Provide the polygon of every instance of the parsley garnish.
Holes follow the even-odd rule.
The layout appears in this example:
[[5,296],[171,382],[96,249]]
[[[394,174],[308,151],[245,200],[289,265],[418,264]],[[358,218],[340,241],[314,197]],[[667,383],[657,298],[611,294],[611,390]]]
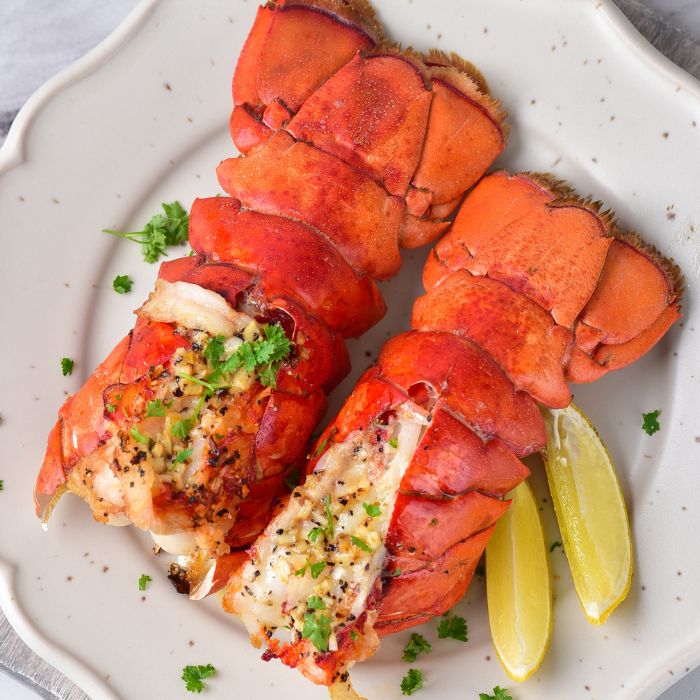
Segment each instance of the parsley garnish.
[[442,639],[446,638],[450,638],[461,641],[467,642],[467,625],[465,619],[457,615],[451,615],[445,614],[438,625],[438,638]]
[[4,481],[2,480],[0,480],[0,491],[4,490]]
[[220,360],[224,350],[223,339],[220,335],[210,340],[204,353],[209,366],[212,371],[207,378],[211,390],[215,390],[219,381],[227,374],[232,374],[242,367],[250,374],[256,371],[260,382],[263,386],[276,387],[276,377],[282,360],[290,354],[292,344],[285,334],[283,329],[277,324],[267,325],[263,330],[264,337],[245,342],[225,361]]
[[372,548],[363,540],[355,536],[351,536],[352,544],[356,546],[362,550],[366,552],[373,552]]
[[397,449],[398,447],[398,438],[393,438],[389,440],[388,439],[388,443],[393,449]]
[[195,666],[189,665],[183,668],[182,679],[186,684],[186,689],[191,692],[201,693],[204,687],[202,681],[207,678],[212,677],[215,673],[215,669],[210,663],[205,666],[201,665]]
[[60,364],[63,376],[71,375],[74,367],[74,361],[67,357],[61,358]]
[[183,440],[187,439],[188,436],[194,425],[194,418],[188,418],[177,421],[171,425],[171,434]]
[[307,603],[307,608],[310,610],[322,610],[326,607],[322,599],[319,596],[313,595],[308,598]]
[[328,437],[325,437],[317,447],[314,453],[313,457],[318,457],[324,450],[328,442]]
[[431,645],[421,634],[413,633],[409,641],[404,648],[402,658],[402,660],[411,663],[415,662],[418,655],[423,652],[427,654],[431,652]]
[[113,281],[112,285],[115,291],[119,294],[123,294],[127,293],[131,291],[133,282],[128,275],[117,275]]
[[660,430],[660,425],[658,420],[661,410],[657,410],[647,413],[642,413],[643,421],[642,428],[649,436]]
[[325,510],[327,521],[328,539],[333,539],[335,534],[333,517],[330,508],[330,496],[326,494],[324,501]]
[[331,619],[327,616],[323,614],[317,614],[307,613],[304,617],[304,624],[302,634],[302,639],[309,639],[315,648],[322,652],[328,651],[328,643],[331,632]]
[[358,639],[359,635],[356,630],[352,629],[350,632],[351,639],[354,641]]
[[376,504],[362,503],[363,507],[368,516],[373,517],[378,517],[382,512],[380,507]]
[[149,437],[140,432],[136,426],[133,426],[130,432],[131,436],[138,442],[143,444],[148,445],[150,441]]
[[481,693],[479,695],[479,700],[513,700],[512,696],[509,695],[507,689],[504,689],[499,686],[493,687],[493,694]]
[[323,570],[326,566],[325,560],[320,562],[314,563],[309,565],[310,572],[313,579],[317,579]]
[[108,413],[112,414],[116,410],[116,406],[113,404],[110,403],[106,404],[106,409]]
[[161,398],[156,400],[150,401],[147,402],[147,411],[146,413],[147,417],[156,417],[165,416],[165,407]]
[[326,532],[324,528],[319,527],[315,527],[310,530],[308,536],[308,540],[314,543],[318,540],[319,535],[325,537]]
[[556,541],[551,544],[549,551],[552,552],[558,547],[562,547],[562,543],[560,541]]
[[186,211],[179,202],[175,201],[171,203],[162,203],[164,214],[156,214],[148,222],[141,231],[125,232],[109,229],[103,229],[103,232],[123,238],[140,244],[144,262],[153,263],[166,254],[166,246],[181,245],[187,241],[189,217]]
[[173,463],[177,464],[184,463],[188,459],[189,459],[192,454],[193,450],[192,448],[188,448],[181,451],[176,454],[173,459]]
[[403,695],[411,695],[413,694],[423,687],[424,680],[422,671],[418,669],[409,669],[408,671],[401,681],[401,690]]
[[138,583],[138,587],[140,591],[145,591],[148,585],[152,580],[152,578],[146,574],[142,574],[139,578]]
[[295,577],[296,576],[304,576],[307,567],[305,566],[294,572]]

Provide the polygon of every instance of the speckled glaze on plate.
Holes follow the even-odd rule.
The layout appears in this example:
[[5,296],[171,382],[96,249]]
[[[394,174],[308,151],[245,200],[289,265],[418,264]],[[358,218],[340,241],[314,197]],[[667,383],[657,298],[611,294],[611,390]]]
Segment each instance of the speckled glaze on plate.
[[[0,480],[0,603],[14,627],[32,648],[79,684],[94,700],[184,697],[183,665],[213,663],[219,672],[207,685],[207,697],[323,698],[325,693],[278,663],[262,664],[239,625],[219,612],[216,600],[195,604],[176,594],[164,576],[168,560],[153,557],[148,540],[138,532],[95,525],[82,502],[67,496],[56,509],[47,534],[33,516],[31,489],[56,410],[67,392],[75,391],[120,336],[132,325],[131,312],[150,290],[157,268],[141,262],[138,248],[99,233],[103,227],[133,227],[146,222],[161,202],[217,193],[214,165],[234,152],[227,134],[232,68],[255,13],[255,1],[211,0],[205,3],[145,2],[97,49],[42,88],[22,110],[0,154],[2,342],[0,346]],[[700,325],[695,304],[699,271],[700,93],[699,84],[656,53],[608,2],[481,0],[383,0],[376,5],[393,38],[422,49],[433,46],[456,51],[477,63],[512,114],[512,141],[500,165],[515,169],[548,169],[615,208],[623,221],[678,261],[688,280],[683,319],[654,351],[637,364],[591,386],[575,387],[576,400],[598,427],[616,463],[630,507],[637,566],[630,597],[601,629],[588,625],[579,607],[561,548],[552,553],[555,601],[552,646],[535,677],[517,687],[505,677],[493,652],[488,632],[482,581],[477,579],[459,609],[469,620],[469,643],[436,639],[434,623],[419,630],[433,643],[433,653],[415,663],[426,673],[422,699],[473,698],[497,684],[510,687],[516,700],[555,698],[598,700],[652,698],[700,660],[700,560],[695,533],[700,532],[700,507],[696,499],[700,430],[697,402]],[[420,268],[426,251],[407,256],[403,272],[385,288],[390,310],[386,320],[353,345],[355,371],[336,393],[336,407],[383,340],[407,327],[409,309],[420,288]],[[400,698],[399,683],[408,666],[399,659],[407,633],[385,640],[380,654],[353,673],[357,688],[371,698]],[[559,540],[538,468],[532,482],[542,502],[548,539]],[[661,408],[661,431],[650,438],[641,431],[641,412]],[[110,283],[116,274],[128,274],[136,281],[130,295],[115,295]],[[74,375],[63,378],[58,363],[64,355],[76,359]],[[154,577],[147,591],[139,592],[136,580],[144,572]]]

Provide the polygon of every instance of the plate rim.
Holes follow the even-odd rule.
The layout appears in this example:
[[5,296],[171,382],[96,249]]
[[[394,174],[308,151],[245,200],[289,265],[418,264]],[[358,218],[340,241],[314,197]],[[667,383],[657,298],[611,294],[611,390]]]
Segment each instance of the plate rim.
[[[128,49],[129,42],[148,22],[157,6],[164,4],[164,0],[140,0],[136,5],[113,31],[92,49],[43,83],[21,107],[0,149],[0,179],[8,176],[13,169],[26,162],[26,140],[35,122],[50,102],[63,91],[98,71],[120,52]],[[37,625],[31,621],[14,594],[14,583],[17,566],[0,557],[0,608],[13,629],[29,649],[55,668],[92,697],[100,697],[112,700],[122,700],[97,673],[57,643],[44,636]],[[654,71],[695,98],[700,106],[700,81],[664,55],[640,33],[613,0],[580,0],[580,6],[589,6],[587,11],[600,11],[632,57],[642,61],[646,69]],[[671,651],[633,687],[627,688],[641,698],[655,698],[670,686],[666,669],[668,665],[684,665],[691,670],[700,665],[700,636],[696,642],[683,649]],[[677,682],[683,676],[675,676],[673,683]]]

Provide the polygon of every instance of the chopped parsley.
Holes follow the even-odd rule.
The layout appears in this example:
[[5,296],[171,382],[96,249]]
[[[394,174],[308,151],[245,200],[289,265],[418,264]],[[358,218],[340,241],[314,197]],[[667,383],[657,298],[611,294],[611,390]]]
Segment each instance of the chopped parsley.
[[295,577],[296,576],[304,576],[306,571],[307,566],[305,566],[294,572]]
[[326,607],[323,601],[320,597],[316,595],[311,595],[307,600],[307,608],[310,610],[322,610]]
[[649,436],[660,430],[660,425],[658,420],[661,410],[657,410],[647,413],[642,413],[643,422],[642,428]]
[[362,503],[363,507],[368,516],[373,517],[378,517],[382,512],[380,507],[376,504]]
[[178,201],[161,204],[164,214],[159,213],[153,216],[141,231],[127,232],[103,228],[103,232],[123,238],[140,244],[144,262],[155,263],[162,256],[166,256],[166,246],[183,245],[187,240],[189,217],[188,213]]
[[319,527],[315,527],[310,530],[308,537],[309,541],[314,543],[318,540],[319,536],[325,537],[326,531],[324,528]]
[[317,562],[309,565],[309,569],[312,577],[312,579],[317,579],[320,575],[323,570],[326,566],[326,561],[320,561],[322,562]]
[[4,481],[2,480],[0,480],[0,491],[4,490]]
[[318,457],[324,450],[328,442],[328,437],[327,437],[323,439],[314,452],[314,457]]
[[418,669],[413,668],[408,670],[408,671],[401,681],[401,690],[403,695],[411,695],[413,694],[423,687],[424,682],[423,673]]
[[330,496],[326,494],[324,501],[325,510],[327,521],[328,539],[333,539],[335,534],[334,523],[332,514],[330,508]]
[[148,585],[152,580],[152,578],[146,574],[142,574],[139,578],[138,583],[138,587],[139,591],[145,591]]
[[147,417],[158,417],[165,416],[165,407],[161,398],[156,400],[150,401],[150,399],[147,403],[147,411],[146,413]]
[[562,547],[562,543],[560,541],[556,541],[551,544],[549,551],[552,552],[558,547]]
[[177,453],[173,459],[173,462],[177,464],[183,463],[190,458],[193,452],[193,448],[189,448],[181,451]]
[[111,403],[107,403],[106,405],[106,409],[108,413],[113,414],[116,409],[116,405],[115,405]]
[[359,635],[356,630],[352,629],[350,632],[351,639],[354,641],[358,639]]
[[114,290],[119,294],[125,294],[131,291],[133,283],[131,279],[128,275],[117,275],[114,279],[112,285]]
[[409,641],[404,648],[402,658],[402,660],[411,663],[415,662],[417,657],[421,653],[429,654],[431,651],[431,645],[421,634],[413,633]]
[[366,552],[373,552],[373,549],[363,540],[355,536],[351,536],[352,544],[356,546],[360,549]]
[[201,693],[204,687],[203,680],[214,675],[216,670],[210,663],[205,666],[203,665],[192,666],[192,665],[184,666],[181,678],[186,682],[186,689],[191,692]]
[[307,613],[304,617],[304,624],[302,632],[302,638],[310,640],[313,645],[318,651],[325,652],[328,650],[328,643],[331,633],[331,618],[323,614]]
[[150,443],[150,438],[146,435],[140,432],[136,426],[133,426],[129,434],[138,442],[147,445]]
[[276,377],[281,363],[291,352],[292,343],[278,324],[271,324],[262,329],[264,338],[243,342],[228,359],[222,360],[224,349],[223,336],[218,336],[210,340],[205,349],[204,354],[211,372],[206,379],[206,385],[210,391],[220,388],[219,384],[227,374],[232,374],[242,367],[250,374],[256,372],[259,380],[263,386],[276,387]]
[[389,440],[388,439],[388,443],[393,449],[397,449],[398,447],[398,438],[393,438]]
[[509,694],[507,689],[504,689],[499,686],[493,687],[493,694],[481,693],[479,695],[479,700],[513,700],[512,696]]
[[188,418],[174,422],[171,427],[171,434],[175,437],[185,440],[188,436],[194,425],[194,418]]
[[61,369],[63,376],[71,375],[74,367],[74,362],[71,358],[63,357],[60,362]]
[[457,615],[453,615],[445,614],[441,620],[437,629],[439,639],[450,638],[464,642],[468,642],[467,631],[467,624],[465,619]]

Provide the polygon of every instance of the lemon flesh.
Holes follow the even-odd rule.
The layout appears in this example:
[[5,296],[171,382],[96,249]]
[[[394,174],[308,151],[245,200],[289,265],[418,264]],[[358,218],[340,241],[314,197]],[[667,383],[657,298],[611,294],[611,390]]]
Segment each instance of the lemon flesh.
[[506,672],[513,680],[524,681],[536,671],[544,656],[549,642],[552,616],[552,595],[546,548],[542,526],[536,503],[529,485],[523,482],[507,495],[513,500],[508,510],[498,522],[486,549],[486,579],[489,622],[495,650]]
[[544,456],[548,481],[559,526],[577,594],[587,618],[593,624],[602,624],[628,594],[632,573],[632,547],[629,522],[621,489],[611,460],[604,445],[588,418],[572,403],[568,408],[559,410],[547,409],[543,410],[548,440]]

